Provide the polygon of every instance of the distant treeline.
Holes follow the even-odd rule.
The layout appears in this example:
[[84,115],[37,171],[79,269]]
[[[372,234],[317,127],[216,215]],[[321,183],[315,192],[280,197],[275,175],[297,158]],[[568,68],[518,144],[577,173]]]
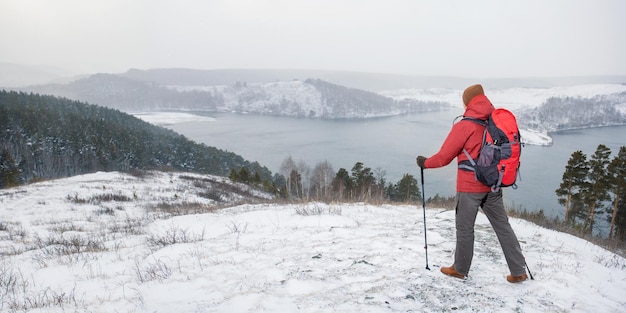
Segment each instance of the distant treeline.
[[[287,157],[281,164],[279,174],[275,175],[275,186],[279,187],[277,194],[283,198],[300,201],[345,202],[357,202],[380,203],[396,202],[413,203],[421,200],[420,188],[416,179],[411,174],[405,174],[397,183],[387,182],[385,175],[385,171],[379,168],[374,170],[361,162],[357,162],[349,171],[345,168],[341,168],[335,172],[332,165],[327,161],[319,162],[312,168],[303,161],[295,162],[291,157]],[[233,169],[229,175],[230,180],[252,184],[257,184],[260,180],[245,169],[238,170]],[[454,197],[448,198],[435,195],[429,202],[443,207],[449,206]]]
[[549,98],[541,105],[533,109],[522,112],[518,117],[524,127],[550,132],[562,130],[626,124],[626,115],[617,107],[626,102],[626,92],[607,95],[597,95],[591,98],[575,97]]
[[1,90],[0,95],[0,188],[27,183],[35,179],[47,179],[71,176],[98,171],[125,171],[159,169],[168,169],[227,176],[232,168],[245,168],[259,176],[260,181],[271,182],[271,171],[256,162],[249,162],[236,154],[193,142],[185,137],[170,130],[150,124],[123,112],[117,110],[56,97]]

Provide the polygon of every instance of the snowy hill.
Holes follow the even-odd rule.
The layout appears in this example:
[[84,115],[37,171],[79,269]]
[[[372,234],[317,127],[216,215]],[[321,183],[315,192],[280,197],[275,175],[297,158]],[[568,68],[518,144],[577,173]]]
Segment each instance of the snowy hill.
[[437,111],[450,108],[450,104],[439,101],[425,101],[409,99],[394,99],[374,93],[342,86],[317,79],[308,79],[304,81],[297,80],[260,83],[243,83],[239,82],[233,85],[211,86],[170,86],[168,87],[183,92],[206,92],[216,99],[220,99],[220,104],[215,107],[215,111],[227,112],[250,113],[280,116],[333,119],[354,118],[365,118],[396,115],[416,112]]
[[[533,109],[538,107],[551,98],[565,98],[569,97],[578,98],[592,98],[599,95],[606,95],[617,94],[626,92],[626,84],[595,84],[577,85],[557,86],[542,88],[521,87],[503,88],[491,88],[488,84],[484,84],[485,92],[488,97],[496,107],[504,107],[515,112],[518,112],[525,109]],[[382,91],[381,94],[396,99],[408,98],[425,101],[431,101],[436,100],[450,103],[458,107],[462,107],[462,97],[463,89],[439,88],[428,88],[426,89],[402,89]]]
[[[361,204],[234,204],[247,199],[241,193],[209,187],[215,185],[237,187],[222,178],[190,174],[153,172],[140,177],[113,172],[91,174],[0,191],[0,311],[5,312],[447,312],[623,312],[626,302],[622,294],[626,287],[626,259],[573,236],[545,229],[519,219],[511,219],[535,280],[512,285],[505,280],[508,270],[494,234],[483,215],[479,214],[476,229],[475,257],[469,280],[463,281],[440,274],[439,267],[451,264],[454,247],[454,211],[430,208],[426,210],[429,270],[425,270],[424,229],[421,205],[396,206]],[[216,199],[233,206],[215,211]],[[263,199],[263,194],[248,191]]]
[[[199,111],[249,113],[289,117],[334,119],[379,117],[420,112],[437,111],[461,106],[461,96],[464,87],[443,87],[451,84],[433,78],[431,83],[439,82],[442,87],[393,89],[374,92],[348,87],[316,78],[284,80],[285,75],[296,72],[232,71],[201,71],[172,69],[149,71],[132,70],[124,74],[96,74],[65,84],[55,84],[27,87],[23,91],[55,95],[118,109],[129,113],[167,111]],[[617,83],[567,85],[544,87],[513,87],[499,88],[485,80],[486,91],[495,106],[508,108],[516,114],[530,144],[551,144],[549,132],[572,129],[626,124],[626,85]],[[529,81],[512,80],[505,85],[516,82],[521,86]],[[282,79],[268,81],[271,73]],[[238,78],[246,78],[252,81],[232,81]],[[413,80],[406,77],[407,83]]]
[[[560,86],[545,88],[490,88],[485,84],[486,94],[495,106],[509,109],[516,114],[523,140],[530,144],[541,145],[550,145],[552,141],[547,133],[562,130],[619,125],[626,125],[626,84],[589,84],[583,85]],[[436,88],[426,89],[403,89],[382,91],[381,94],[394,99],[410,99],[422,101],[442,101],[458,108],[462,107],[461,96],[464,89]]]
[[449,108],[449,104],[439,101],[427,102],[409,99],[396,100],[375,93],[329,83],[318,79],[266,82],[238,82],[228,85],[191,86],[169,85],[160,85],[153,82],[140,81],[113,74],[96,74],[65,84],[53,84],[21,88],[22,91],[46,94],[73,99],[112,108],[131,113],[180,110],[195,110],[200,111],[250,113],[280,116],[334,119],[378,117],[426,111],[436,111]]

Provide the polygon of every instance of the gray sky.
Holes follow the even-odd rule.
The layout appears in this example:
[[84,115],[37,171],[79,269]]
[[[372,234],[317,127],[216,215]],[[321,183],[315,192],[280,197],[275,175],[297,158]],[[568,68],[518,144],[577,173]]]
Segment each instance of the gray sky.
[[626,0],[479,0],[431,0],[188,0],[0,0],[0,62],[60,67],[76,73],[123,72],[131,68],[141,69],[178,67],[202,69],[253,68],[345,70],[422,75],[477,77],[563,76],[577,75],[626,75]]

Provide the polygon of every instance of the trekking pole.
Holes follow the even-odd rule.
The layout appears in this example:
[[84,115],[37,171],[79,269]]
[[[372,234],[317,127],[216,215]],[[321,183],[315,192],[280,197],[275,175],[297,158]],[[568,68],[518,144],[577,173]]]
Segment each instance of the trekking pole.
[[529,268],[527,263],[525,262],[526,267],[530,276],[531,280],[534,280],[534,278]]
[[422,197],[423,210],[424,226],[424,239],[425,245],[424,247],[425,251],[426,263],[426,270],[430,270],[428,263],[428,257],[427,232],[426,222],[425,203],[424,180],[424,169],[420,167],[421,171],[421,177]]

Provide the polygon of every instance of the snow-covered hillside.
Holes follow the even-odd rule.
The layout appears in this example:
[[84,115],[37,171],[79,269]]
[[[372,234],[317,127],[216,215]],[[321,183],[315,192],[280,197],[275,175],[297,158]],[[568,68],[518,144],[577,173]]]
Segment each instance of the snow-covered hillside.
[[[496,107],[503,107],[515,112],[538,107],[548,99],[553,97],[560,98],[573,97],[588,98],[592,98],[598,95],[607,95],[618,93],[626,92],[626,84],[590,84],[588,85],[562,86],[546,88],[514,88],[490,89],[489,86],[484,86],[486,95]],[[462,89],[436,88],[428,89],[406,89],[382,91],[381,94],[395,99],[400,99],[407,98],[426,101],[445,101],[456,107],[462,107]]]
[[297,80],[256,83],[245,83],[239,82],[232,85],[208,86],[168,86],[168,88],[182,92],[201,92],[210,93],[212,98],[217,99],[218,104],[215,110],[225,112],[251,113],[280,116],[334,119],[353,118],[363,118],[389,116],[409,113],[413,112],[436,111],[449,108],[447,103],[440,101],[426,101],[410,99],[400,99],[396,100],[374,93],[333,84],[317,79],[308,79],[304,81]]
[[[626,123],[626,84],[591,84],[589,85],[563,86],[547,88],[520,88],[490,89],[485,85],[485,93],[496,107],[501,107],[509,109],[518,117],[523,139],[526,143],[536,145],[550,145],[552,140],[548,132],[575,128],[620,125]],[[381,94],[397,100],[405,98],[424,101],[433,101],[437,99],[444,101],[453,106],[462,107],[462,90],[443,88],[433,88],[429,89],[407,89],[383,91]],[[569,110],[556,109],[552,111],[550,100],[556,98],[566,102],[580,102],[584,109],[573,110],[574,105],[569,106]],[[561,118],[546,118],[547,112]],[[586,120],[581,126],[580,120]],[[591,117],[589,111],[595,112]]]
[[623,312],[626,302],[622,294],[626,287],[626,259],[573,236],[545,229],[519,219],[511,219],[535,280],[512,285],[505,280],[508,271],[496,238],[483,215],[479,214],[476,229],[475,257],[469,279],[464,281],[442,275],[438,267],[451,264],[454,247],[454,212],[435,208],[426,209],[428,264],[425,259],[423,215],[421,205],[396,206],[363,204],[245,204],[212,211],[212,200],[204,196],[203,182],[216,181],[215,177],[176,173],[153,173],[143,176],[133,176],[117,173],[99,173],[46,182],[0,191],[0,312],[451,312]]

